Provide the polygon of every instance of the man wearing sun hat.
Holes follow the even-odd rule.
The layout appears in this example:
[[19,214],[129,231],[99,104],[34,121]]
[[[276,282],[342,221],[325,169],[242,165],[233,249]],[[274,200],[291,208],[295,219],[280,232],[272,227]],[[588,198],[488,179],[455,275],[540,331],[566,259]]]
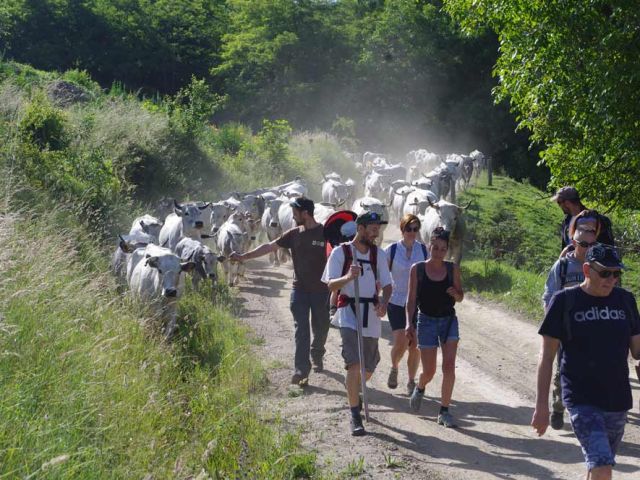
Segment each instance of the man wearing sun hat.
[[607,245],[595,244],[587,251],[583,265],[584,281],[578,286],[566,288],[553,296],[539,331],[543,338],[542,349],[538,366],[536,406],[531,424],[539,435],[543,435],[549,424],[549,408],[548,401],[553,362],[559,347],[561,347],[561,377],[563,401],[570,414],[573,429],[581,445],[590,479],[611,478],[617,448],[623,436],[628,411],[632,405],[632,399],[627,358],[630,351],[634,359],[640,359],[640,318],[634,295],[616,285],[624,267],[615,248]]

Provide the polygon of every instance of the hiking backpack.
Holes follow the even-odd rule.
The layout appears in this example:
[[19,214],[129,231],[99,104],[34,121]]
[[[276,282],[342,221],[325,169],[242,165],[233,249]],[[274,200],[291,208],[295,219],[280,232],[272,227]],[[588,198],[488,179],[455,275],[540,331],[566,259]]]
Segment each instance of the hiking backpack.
[[[397,250],[398,242],[396,242],[391,245],[390,249],[390,253],[389,270],[391,272],[395,255],[396,255]],[[423,253],[424,259],[425,261],[428,257],[428,254],[426,246],[422,243],[417,242],[421,247]]]

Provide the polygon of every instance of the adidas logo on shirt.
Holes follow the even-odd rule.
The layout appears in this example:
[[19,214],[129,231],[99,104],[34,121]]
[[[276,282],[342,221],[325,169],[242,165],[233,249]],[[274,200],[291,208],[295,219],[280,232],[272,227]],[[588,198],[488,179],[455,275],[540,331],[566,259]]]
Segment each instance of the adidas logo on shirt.
[[598,308],[594,306],[585,311],[578,311],[574,313],[574,317],[575,321],[580,322],[602,320],[622,320],[626,319],[625,311],[621,309],[620,310],[612,309],[608,307]]

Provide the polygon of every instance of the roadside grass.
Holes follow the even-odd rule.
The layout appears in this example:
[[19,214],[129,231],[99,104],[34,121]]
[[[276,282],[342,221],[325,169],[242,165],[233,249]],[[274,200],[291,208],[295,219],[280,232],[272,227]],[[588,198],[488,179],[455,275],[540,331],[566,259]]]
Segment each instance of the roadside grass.
[[[493,176],[493,186],[487,186],[486,174],[482,174],[475,186],[459,194],[458,204],[472,203],[466,212],[467,228],[462,266],[463,286],[469,292],[504,304],[535,322],[541,321],[543,313],[541,298],[548,273],[560,253],[560,225],[564,216],[557,205],[549,200],[549,195],[526,183],[520,183],[512,179],[498,175]],[[640,294],[640,256],[637,252],[637,245],[628,240],[622,247],[624,263],[628,268],[624,275],[623,286],[636,294]],[[637,238],[637,213],[629,212],[611,216],[616,239],[632,239]]]
[[315,454],[300,450],[297,433],[287,433],[280,419],[262,415],[251,393],[261,390],[266,382],[263,365],[253,356],[246,328],[241,326],[227,307],[212,308],[208,293],[189,292],[180,302],[180,315],[184,320],[176,340],[170,344],[163,342],[153,323],[135,303],[118,297],[108,272],[106,256],[80,228],[60,228],[55,212],[35,215],[28,211],[9,214],[6,205],[0,215],[0,242],[3,246],[0,261],[0,390],[0,478],[146,478],[185,478],[205,473],[213,478],[283,478],[312,477],[316,475]]

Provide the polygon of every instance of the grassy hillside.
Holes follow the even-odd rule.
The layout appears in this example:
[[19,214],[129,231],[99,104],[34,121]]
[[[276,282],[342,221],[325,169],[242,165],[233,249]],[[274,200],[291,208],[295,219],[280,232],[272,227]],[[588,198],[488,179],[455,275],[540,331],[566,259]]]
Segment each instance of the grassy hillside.
[[[498,301],[536,321],[540,320],[542,314],[541,297],[548,272],[560,253],[561,246],[559,233],[563,215],[555,203],[550,201],[548,195],[531,185],[520,183],[506,177],[494,176],[493,187],[488,187],[486,177],[481,177],[476,186],[461,194],[459,203],[463,204],[471,200],[472,204],[467,211],[467,233],[465,255],[462,266],[464,285],[467,290],[493,300]],[[625,263],[629,268],[624,276],[623,285],[638,294],[640,290],[640,258],[637,247],[637,213],[628,212],[622,215],[612,216],[616,239],[620,239]]]
[[[257,135],[243,126],[207,126],[205,112],[216,104],[197,82],[176,97],[142,101],[117,87],[105,93],[83,72],[50,73],[9,62],[0,62],[0,231],[1,255],[0,364],[0,478],[189,478],[238,478],[250,472],[258,478],[294,478],[316,476],[315,455],[299,450],[296,432],[260,410],[252,394],[265,386],[264,368],[252,353],[252,336],[239,322],[228,292],[220,286],[215,307],[211,305],[211,291],[189,292],[180,302],[180,331],[170,345],[159,338],[159,326],[142,307],[118,296],[107,266],[116,232],[126,231],[133,216],[164,195],[214,200],[228,190],[278,181],[301,171],[320,172],[315,159],[294,158],[289,149],[291,129],[283,122],[267,122]],[[238,175],[247,172],[259,167],[260,176]]]
[[236,478],[251,470],[260,478],[293,478],[315,473],[315,455],[298,451],[296,435],[285,431],[277,419],[262,417],[250,393],[265,386],[264,369],[251,353],[252,344],[245,328],[240,325],[224,302],[214,310],[204,294],[189,293],[181,302],[182,329],[175,343],[168,345],[159,337],[157,325],[138,307],[118,297],[108,271],[105,253],[79,228],[60,229],[62,211],[15,210],[14,206],[3,204],[0,217],[0,241],[3,246],[1,267],[0,370],[0,478],[29,478],[46,474],[51,478],[184,478],[204,471],[213,478]]

